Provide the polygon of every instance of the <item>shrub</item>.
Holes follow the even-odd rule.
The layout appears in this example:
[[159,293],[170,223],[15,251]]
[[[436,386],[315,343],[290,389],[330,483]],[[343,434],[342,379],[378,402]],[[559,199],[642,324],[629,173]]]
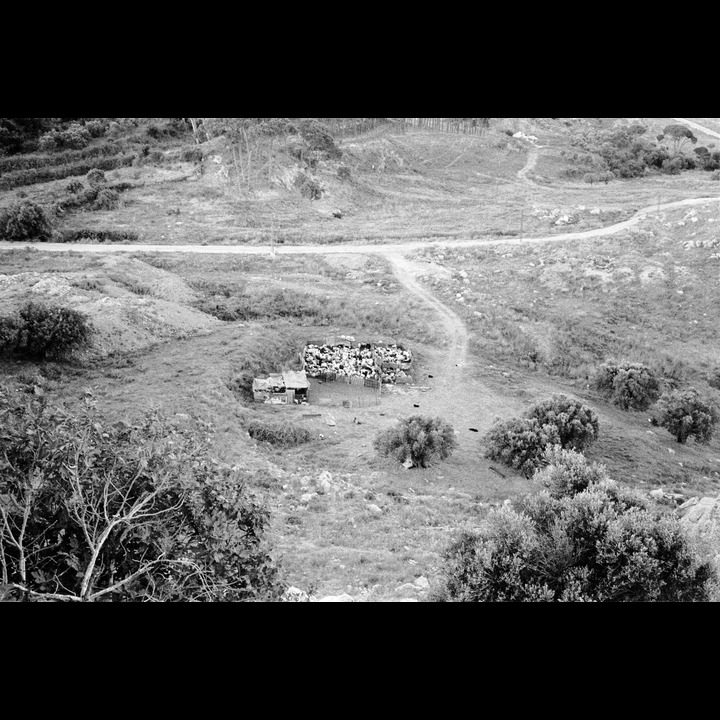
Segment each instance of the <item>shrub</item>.
[[91,120],[86,123],[85,127],[90,134],[94,138],[99,138],[105,135],[106,129],[105,123],[99,120]]
[[116,210],[119,206],[120,200],[120,196],[117,191],[107,188],[103,188],[98,192],[97,197],[93,205],[93,210]]
[[294,182],[295,187],[299,189],[302,196],[311,200],[320,200],[322,197],[323,191],[318,181],[304,173],[300,173],[296,178]]
[[47,241],[51,237],[52,227],[43,209],[31,201],[26,200],[15,204],[0,213],[0,239],[7,241],[21,241],[36,240]]
[[716,181],[720,181],[720,170],[713,172],[711,176],[711,180]]
[[563,450],[558,446],[546,448],[543,459],[545,467],[537,472],[534,480],[546,490],[553,498],[560,499],[566,497],[572,497],[586,491],[592,486],[601,484],[609,479],[605,466],[596,464],[589,464],[586,458],[581,454],[574,451]]
[[310,431],[305,428],[282,422],[266,422],[255,420],[247,424],[247,430],[250,437],[260,442],[268,443],[275,446],[286,447],[291,447],[309,443],[313,439]]
[[[278,568],[272,558],[266,537],[270,516],[266,508],[246,488],[247,474],[221,465],[209,457],[212,428],[203,422],[171,424],[158,414],[150,414],[134,425],[110,421],[90,403],[77,416],[35,400],[12,401],[0,391],[0,493],[5,507],[0,532],[2,578],[14,600],[113,602],[226,602],[276,600],[282,592]],[[27,508],[28,514],[17,512],[16,507]]]
[[341,165],[338,170],[338,177],[343,181],[349,181],[352,177],[352,172],[350,168],[345,165]]
[[57,242],[61,243],[92,242],[114,242],[131,243],[138,242],[140,238],[139,234],[133,231],[99,230],[82,229],[80,230],[65,230],[59,231],[56,235]]
[[66,192],[73,195],[77,195],[84,192],[85,188],[81,181],[73,180],[68,184],[66,188]]
[[586,465],[577,453],[561,453],[550,459],[559,460],[560,467],[551,466],[539,476],[552,489],[512,501],[509,507],[491,511],[477,532],[465,534],[446,551],[444,569],[446,580],[442,599],[455,602],[700,602],[709,600],[716,577],[712,565],[701,558],[687,539],[677,517],[658,514],[649,508],[645,498],[622,490],[606,476],[604,468]]
[[101,187],[106,184],[106,177],[104,172],[98,168],[94,168],[87,173],[86,180],[91,188],[96,189]]
[[653,424],[667,429],[672,435],[676,437],[679,444],[686,444],[693,435],[697,444],[708,444],[713,436],[714,427],[720,418],[716,409],[702,399],[696,389],[690,388],[685,390],[677,390],[663,394],[654,411]]
[[720,368],[717,368],[710,376],[708,379],[708,382],[711,387],[715,389],[720,390]]
[[193,146],[194,147],[187,148],[182,151],[181,156],[182,161],[197,164],[202,163],[204,157],[203,152],[199,147]]
[[585,405],[580,401],[560,395],[536,405],[530,409],[526,416],[530,419],[536,419],[542,427],[551,426],[556,428],[562,448],[583,452],[596,441],[599,435],[599,421],[594,410]]
[[507,465],[527,477],[532,476],[544,463],[545,451],[554,446],[567,450],[582,452],[596,440],[599,434],[599,422],[594,411],[580,402],[563,396],[556,396],[549,400],[535,405],[521,418],[497,422],[484,439],[488,446],[487,458]]
[[60,358],[88,343],[92,333],[87,317],[82,313],[68,308],[44,306],[34,303],[27,303],[15,316],[5,320],[6,334],[9,327],[10,335],[0,347],[3,352],[33,359]]
[[645,365],[631,363],[611,364],[602,365],[595,378],[595,387],[616,405],[625,410],[646,410],[659,399],[661,392],[661,384],[654,372]]
[[497,422],[486,436],[485,441],[489,446],[486,455],[488,459],[505,464],[527,477],[531,477],[543,464],[545,451],[549,447],[560,444],[560,438],[556,428],[552,426],[543,426],[535,419],[523,418]]
[[384,457],[391,457],[401,463],[411,462],[414,467],[427,468],[430,461],[436,458],[446,460],[451,456],[457,447],[457,441],[455,432],[452,426],[440,418],[433,419],[428,417],[414,416],[401,421],[397,426],[379,434],[375,439],[374,446],[377,452]]

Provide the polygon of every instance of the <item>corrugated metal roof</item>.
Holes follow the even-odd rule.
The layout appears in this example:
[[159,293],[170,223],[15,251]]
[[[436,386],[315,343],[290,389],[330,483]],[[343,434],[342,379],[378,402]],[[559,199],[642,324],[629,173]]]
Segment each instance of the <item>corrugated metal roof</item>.
[[297,390],[301,390],[310,388],[307,376],[305,372],[284,371],[283,376],[286,389]]

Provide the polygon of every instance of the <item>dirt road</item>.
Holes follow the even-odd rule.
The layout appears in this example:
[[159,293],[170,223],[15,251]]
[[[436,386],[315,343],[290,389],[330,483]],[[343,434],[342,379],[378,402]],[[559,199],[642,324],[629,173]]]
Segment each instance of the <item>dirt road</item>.
[[398,280],[409,292],[417,297],[438,314],[443,324],[444,330],[448,345],[447,353],[442,373],[438,373],[438,381],[434,384],[437,389],[444,390],[456,389],[463,386],[462,379],[467,363],[467,356],[469,341],[469,335],[465,324],[461,318],[429,292],[416,280],[421,268],[401,254],[393,253],[386,256],[393,266],[394,272]]
[[592,230],[538,238],[521,238],[446,240],[440,242],[418,241],[394,244],[347,244],[328,246],[319,245],[309,246],[284,246],[278,249],[267,246],[193,245],[152,245],[64,244],[42,243],[0,242],[0,250],[14,250],[32,248],[46,252],[69,252],[101,254],[112,253],[174,253],[232,255],[269,255],[274,252],[285,255],[375,254],[395,255],[438,247],[461,248],[471,248],[551,243],[599,238],[615,235],[636,226],[645,218],[656,213],[684,207],[696,206],[719,201],[718,196],[685,200],[643,208],[631,219],[608,227]]

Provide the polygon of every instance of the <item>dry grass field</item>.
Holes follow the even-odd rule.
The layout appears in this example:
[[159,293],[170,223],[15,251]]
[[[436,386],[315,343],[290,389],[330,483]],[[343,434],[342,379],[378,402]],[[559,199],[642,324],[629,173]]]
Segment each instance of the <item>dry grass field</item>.
[[[625,413],[607,403],[589,384],[595,368],[610,358],[648,363],[670,381],[695,386],[720,406],[720,393],[708,383],[720,369],[720,199],[693,207],[653,213],[629,231],[604,238],[534,244],[532,239],[607,227],[630,218],[640,209],[686,199],[719,197],[720,185],[702,171],[591,185],[563,178],[572,123],[505,121],[484,136],[455,136],[415,130],[405,134],[377,133],[341,141],[352,178],[342,181],[331,166],[318,173],[326,195],[315,203],[300,197],[282,171],[274,185],[239,194],[221,145],[207,150],[202,169],[189,163],[125,168],[107,174],[113,181],[133,184],[116,211],[71,214],[61,221],[67,230],[125,230],[137,233],[139,245],[348,245],[348,252],[329,255],[199,255],[138,252],[131,255],[51,253],[43,249],[0,249],[0,308],[13,309],[30,298],[59,302],[87,312],[97,330],[94,347],[74,362],[41,364],[0,360],[0,383],[31,394],[39,386],[54,401],[76,406],[91,393],[109,418],[136,417],[150,408],[212,422],[216,458],[237,467],[272,509],[272,539],[289,583],[319,596],[348,593],[359,600],[382,601],[429,598],[421,577],[439,586],[443,553],[458,532],[475,527],[489,508],[534,488],[532,482],[484,458],[483,436],[497,418],[515,417],[534,402],[562,392],[588,401],[601,415],[601,438],[589,454],[622,483],[650,491],[659,487],[690,497],[720,493],[720,437],[707,446],[679,446],[667,432],[650,426],[648,413]],[[248,403],[236,385],[243,373],[276,370],[294,363],[307,338],[341,335],[400,341],[413,348],[418,363],[412,387],[385,389],[379,401],[348,408],[311,406],[283,410]],[[447,419],[458,432],[459,448],[450,460],[426,470],[407,470],[377,456],[372,445],[377,433],[418,412]],[[251,420],[290,422],[311,431],[311,443],[282,450],[251,440],[245,428]],[[62,197],[67,180],[24,188],[29,198],[48,205]],[[429,246],[406,257],[384,253],[380,244],[412,242]],[[503,129],[534,133],[537,144],[510,137]],[[453,249],[452,240],[478,239],[478,247]],[[353,253],[360,243],[379,246],[377,253]],[[0,208],[19,196],[15,191],[0,194]],[[720,129],[720,119],[699,119],[707,128]],[[482,242],[507,238],[508,245],[482,247]],[[673,119],[650,119],[659,128]]]

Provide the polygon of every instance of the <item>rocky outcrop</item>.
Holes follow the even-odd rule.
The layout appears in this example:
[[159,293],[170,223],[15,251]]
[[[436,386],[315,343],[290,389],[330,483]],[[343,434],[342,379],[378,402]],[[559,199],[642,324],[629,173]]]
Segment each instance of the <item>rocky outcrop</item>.
[[695,498],[687,502],[678,509],[681,523],[690,537],[704,545],[718,563],[720,563],[720,495],[716,498]]

